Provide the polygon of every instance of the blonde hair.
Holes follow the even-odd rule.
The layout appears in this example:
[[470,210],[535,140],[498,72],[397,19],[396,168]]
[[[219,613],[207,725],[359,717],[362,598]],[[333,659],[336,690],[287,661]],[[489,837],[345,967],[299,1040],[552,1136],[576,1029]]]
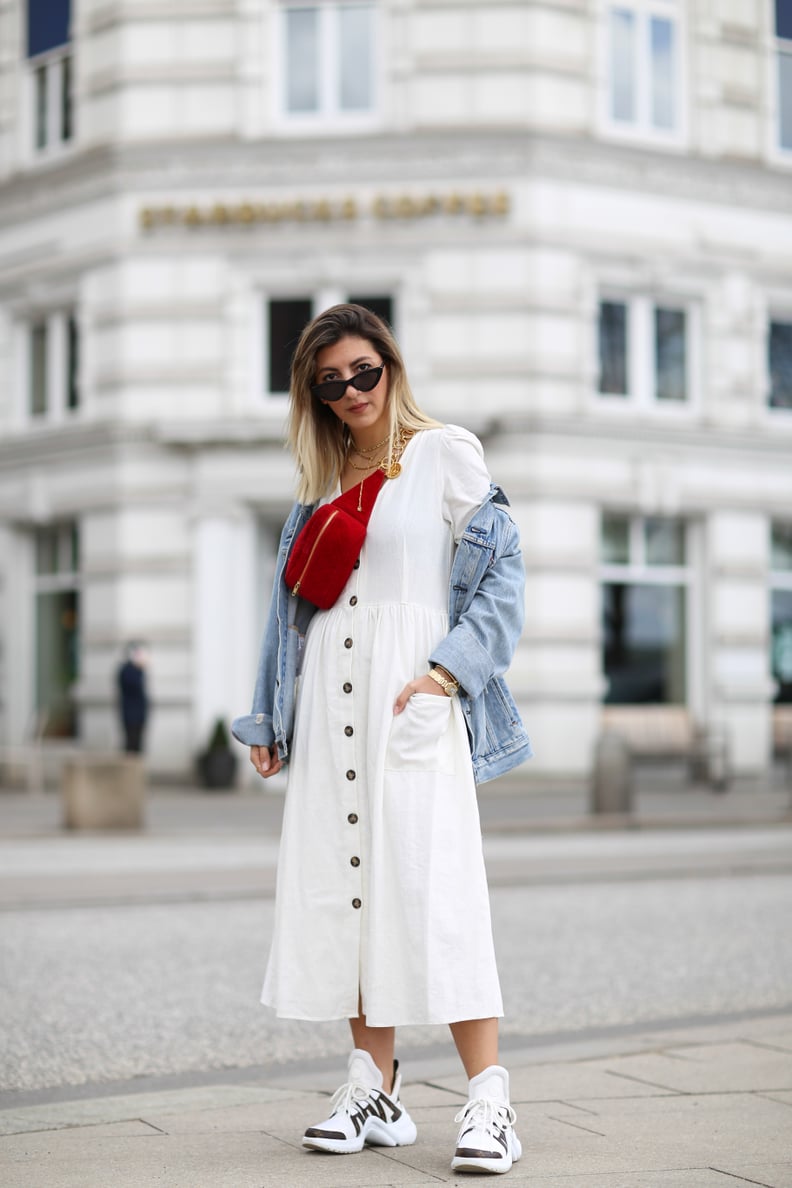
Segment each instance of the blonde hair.
[[348,337],[359,337],[368,341],[375,349],[386,367],[388,385],[389,439],[388,457],[391,461],[398,433],[401,428],[416,430],[439,427],[440,423],[424,414],[416,404],[407,379],[404,363],[394,336],[387,324],[370,310],[356,304],[338,304],[321,313],[303,330],[292,360],[288,430],[288,443],[297,464],[298,474],[297,499],[303,503],[313,503],[330,493],[339,478],[347,456],[350,437],[348,428],[329,407],[312,395],[310,388],[316,381],[316,359],[319,351]]

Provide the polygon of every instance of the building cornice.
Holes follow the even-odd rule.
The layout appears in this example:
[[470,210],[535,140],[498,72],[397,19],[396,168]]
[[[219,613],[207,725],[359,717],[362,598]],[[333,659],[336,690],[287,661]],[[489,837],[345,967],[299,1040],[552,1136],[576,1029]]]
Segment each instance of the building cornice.
[[636,448],[643,454],[659,451],[680,453],[689,450],[695,453],[695,461],[716,461],[721,454],[728,454],[730,465],[735,454],[741,454],[745,462],[752,460],[762,465],[777,457],[787,464],[792,456],[792,424],[743,427],[731,429],[699,421],[687,425],[675,424],[663,420],[632,422],[593,417],[579,417],[574,420],[527,413],[509,413],[508,417],[484,420],[476,431],[491,447],[514,449],[522,434],[527,449],[532,453],[552,442],[566,449],[591,448],[592,443],[600,445],[604,455],[622,454]]
[[6,433],[0,441],[0,477],[18,471],[23,472],[32,466],[61,465],[89,456],[106,456],[108,451],[138,446],[147,449],[156,446],[188,452],[233,447],[235,451],[244,448],[274,447],[281,451],[284,440],[283,415],[273,415],[259,418],[247,417],[227,418],[197,422],[126,423],[92,422],[55,423]]
[[113,194],[143,193],[147,196],[202,193],[214,195],[271,193],[283,186],[318,188],[345,183],[351,161],[367,160],[371,175],[382,185],[405,185],[487,177],[492,185],[542,177],[624,191],[671,194],[676,198],[789,214],[790,171],[764,162],[715,159],[590,137],[494,129],[379,133],[352,137],[295,138],[275,137],[244,141],[229,137],[150,141],[76,151],[52,163],[15,175],[0,185],[0,225],[11,225]]

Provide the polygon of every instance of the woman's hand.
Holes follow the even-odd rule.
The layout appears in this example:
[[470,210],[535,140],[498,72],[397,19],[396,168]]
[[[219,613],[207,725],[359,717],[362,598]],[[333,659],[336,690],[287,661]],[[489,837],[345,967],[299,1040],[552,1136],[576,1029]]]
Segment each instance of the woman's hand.
[[438,695],[442,697],[447,696],[441,686],[429,676],[426,675],[408,683],[397,697],[393,710],[394,715],[401,713],[414,693],[424,693]]
[[278,773],[283,765],[274,746],[271,750],[264,746],[251,746],[250,751],[250,761],[263,778],[267,778]]

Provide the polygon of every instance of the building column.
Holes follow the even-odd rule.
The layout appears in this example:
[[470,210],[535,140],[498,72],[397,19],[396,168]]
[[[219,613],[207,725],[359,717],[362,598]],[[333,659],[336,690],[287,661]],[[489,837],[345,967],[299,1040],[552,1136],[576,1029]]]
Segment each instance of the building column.
[[260,642],[255,602],[256,586],[256,525],[254,515],[239,507],[223,513],[201,516],[194,524],[193,598],[193,650],[194,666],[193,707],[193,737],[196,752],[202,750],[218,717],[228,726],[235,716],[247,712],[252,692]]
[[0,694],[0,743],[15,747],[28,740],[35,721],[34,715],[35,705],[34,668],[30,659],[33,654],[35,622],[33,586],[33,552],[30,535],[5,523],[0,528],[0,556],[5,561],[0,571]]
[[770,674],[770,608],[768,587],[769,535],[766,516],[759,512],[711,511],[707,521],[707,553],[705,606],[709,608],[707,649],[709,720],[715,725],[722,725],[728,733],[734,774],[747,775],[767,771],[771,761],[771,741],[773,684]]
[[513,500],[511,509],[520,529],[526,568],[526,621],[523,636],[508,677],[532,739],[535,757],[516,773],[529,779],[549,776],[579,778],[588,774],[600,725],[603,684],[600,654],[600,600],[598,570],[599,529],[597,508],[586,502],[557,498]]

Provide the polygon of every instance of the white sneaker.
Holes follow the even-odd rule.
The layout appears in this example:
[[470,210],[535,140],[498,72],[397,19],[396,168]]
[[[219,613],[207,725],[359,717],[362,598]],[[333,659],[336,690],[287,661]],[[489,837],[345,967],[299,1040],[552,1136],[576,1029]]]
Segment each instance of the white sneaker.
[[521,1158],[522,1148],[513,1128],[517,1117],[509,1102],[509,1079],[507,1070],[500,1066],[491,1066],[470,1081],[468,1103],[456,1116],[455,1121],[461,1124],[454,1157],[451,1166],[454,1171],[481,1173],[486,1172],[498,1174],[508,1172],[513,1164]]
[[306,1130],[302,1144],[305,1148],[339,1154],[358,1152],[366,1145],[400,1146],[414,1144],[417,1134],[415,1124],[399,1101],[401,1078],[398,1068],[398,1061],[394,1061],[394,1077],[393,1088],[389,1094],[383,1092],[382,1074],[366,1051],[354,1048],[349,1058],[348,1081],[337,1090],[332,1099],[330,1116],[324,1121]]

